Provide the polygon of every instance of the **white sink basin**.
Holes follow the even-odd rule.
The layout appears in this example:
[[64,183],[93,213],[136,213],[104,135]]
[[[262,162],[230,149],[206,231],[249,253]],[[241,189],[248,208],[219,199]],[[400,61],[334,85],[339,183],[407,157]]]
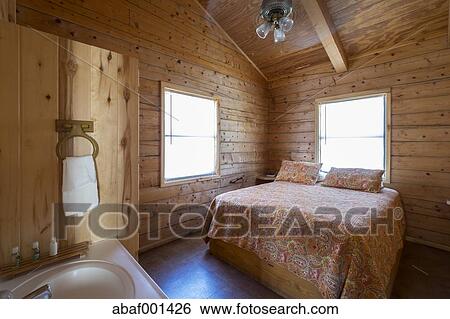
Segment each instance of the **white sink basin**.
[[82,260],[59,265],[38,273],[22,283],[13,290],[14,298],[22,298],[36,289],[46,284],[50,285],[54,299],[112,299],[135,298],[135,287],[132,278],[125,269],[117,265],[104,261]]
[[13,292],[14,298],[22,298],[37,289],[47,284],[52,288],[53,298],[62,299],[154,299],[168,298],[165,294],[118,240],[104,240],[92,243],[86,255],[79,259],[35,270],[29,273],[10,280],[0,280],[0,291],[8,290]]

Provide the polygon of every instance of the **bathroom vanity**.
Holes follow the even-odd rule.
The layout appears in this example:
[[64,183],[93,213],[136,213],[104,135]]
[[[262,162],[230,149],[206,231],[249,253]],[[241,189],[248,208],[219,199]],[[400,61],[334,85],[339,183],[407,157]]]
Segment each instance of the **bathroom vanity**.
[[13,298],[22,298],[42,287],[48,285],[51,290],[52,298],[59,299],[154,299],[168,298],[164,293],[142,268],[118,240],[103,240],[92,244],[86,256],[79,259],[61,263],[35,270],[27,274],[8,281],[0,282],[0,291],[11,291]]

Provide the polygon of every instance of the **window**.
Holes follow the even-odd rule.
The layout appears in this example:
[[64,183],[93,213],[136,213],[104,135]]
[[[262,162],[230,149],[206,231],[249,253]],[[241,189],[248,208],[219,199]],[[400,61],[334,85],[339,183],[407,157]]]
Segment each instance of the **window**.
[[389,182],[389,169],[390,122],[390,93],[379,93],[364,96],[334,99],[320,100],[318,107],[318,131],[316,143],[318,161],[323,163],[322,170],[328,172],[331,167],[350,168],[385,169],[385,181]]
[[162,83],[162,154],[161,185],[185,182],[189,180],[196,180],[218,175],[218,139],[217,135],[218,129],[218,101],[214,98],[187,91],[187,90]]

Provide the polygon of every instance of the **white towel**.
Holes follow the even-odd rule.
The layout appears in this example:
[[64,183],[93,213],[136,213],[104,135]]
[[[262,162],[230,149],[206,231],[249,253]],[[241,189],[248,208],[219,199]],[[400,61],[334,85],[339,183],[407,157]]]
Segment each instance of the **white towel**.
[[[99,203],[96,169],[93,157],[89,155],[90,156],[68,157],[63,161],[63,182],[62,186],[63,202],[64,211],[66,216],[73,216],[82,217],[91,210],[97,207]],[[89,205],[87,209],[83,210],[81,207],[76,209],[66,204],[82,204]]]

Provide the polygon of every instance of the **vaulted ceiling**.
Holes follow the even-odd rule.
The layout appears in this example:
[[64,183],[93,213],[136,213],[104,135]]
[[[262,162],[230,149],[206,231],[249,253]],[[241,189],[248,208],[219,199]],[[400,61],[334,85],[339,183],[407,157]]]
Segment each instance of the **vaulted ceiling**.
[[[322,4],[331,21],[331,28],[341,44],[346,59],[352,60],[354,58],[378,52],[397,44],[414,34],[422,31],[433,32],[447,28],[449,5],[448,0],[323,0]],[[293,0],[295,25],[293,29],[287,33],[286,42],[275,44],[271,35],[263,40],[256,35],[255,30],[259,22],[258,17],[261,0],[198,0],[206,10],[245,53],[269,80],[277,77],[281,74],[287,74],[306,67],[330,61],[330,55],[325,49],[318,35],[317,18],[312,16],[311,12],[306,2],[311,3],[317,0]],[[311,22],[313,17],[315,25]]]

